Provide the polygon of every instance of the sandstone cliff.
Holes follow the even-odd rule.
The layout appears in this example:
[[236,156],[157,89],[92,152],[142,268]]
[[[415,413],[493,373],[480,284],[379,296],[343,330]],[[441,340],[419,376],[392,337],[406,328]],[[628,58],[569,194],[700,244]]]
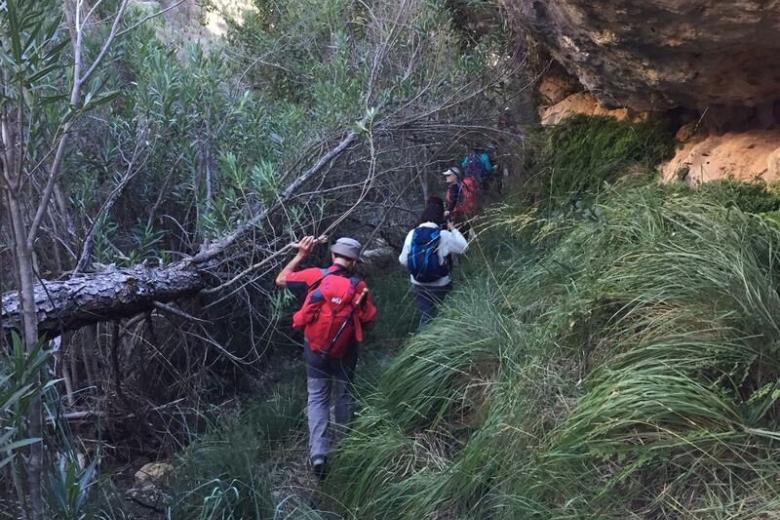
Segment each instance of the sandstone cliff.
[[674,160],[664,168],[664,179],[683,177],[690,182],[728,177],[752,180],[774,181],[780,179],[780,53],[780,0],[630,0],[619,2],[592,0],[504,0],[513,24],[543,46],[549,54],[580,86],[574,87],[558,74],[548,74],[540,83],[540,117],[543,124],[554,124],[570,113],[613,116],[619,119],[645,117],[644,112],[684,111],[690,122],[679,134],[681,146]]
[[658,110],[681,106],[703,109],[712,105],[754,106],[773,102],[780,92],[780,0],[631,0],[619,2],[592,0],[506,0],[507,7],[515,23],[527,30],[546,47],[555,58],[603,103],[609,106],[627,106],[637,110]]

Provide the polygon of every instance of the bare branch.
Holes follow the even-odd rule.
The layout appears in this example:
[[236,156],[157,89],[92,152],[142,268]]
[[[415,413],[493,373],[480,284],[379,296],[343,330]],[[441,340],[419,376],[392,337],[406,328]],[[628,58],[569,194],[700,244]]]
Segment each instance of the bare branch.
[[[203,263],[220,254],[267,217],[272,208],[261,208],[257,214],[228,235],[213,243],[204,245],[200,252],[190,259],[194,263]],[[290,199],[301,186],[328,164],[344,152],[357,138],[357,134],[351,131],[339,142],[339,144],[323,156],[310,168],[298,177],[289,185],[285,188],[278,198],[279,203],[283,203]]]
[[100,51],[90,67],[82,77],[76,76],[79,87],[85,84],[100,64],[107,53],[117,35],[117,31],[129,3],[129,0],[122,0],[122,1],[113,22],[111,30],[106,40],[102,46]]
[[[75,17],[72,22],[75,27],[76,39],[74,43],[74,56],[73,83],[70,98],[70,110],[76,110],[81,102],[82,87],[97,68],[108,51],[116,36],[118,27],[128,6],[129,0],[123,0],[114,19],[110,33],[92,64],[85,74],[81,76],[83,45],[83,23],[81,19],[81,2],[76,0]],[[62,131],[56,149],[46,186],[40,200],[34,217],[27,234],[27,245],[31,250],[41,222],[51,198],[57,180],[67,144],[70,130],[73,124],[73,114],[68,114],[70,118],[62,126]]]
[[93,220],[83,243],[82,250],[77,263],[74,269],[74,273],[82,272],[90,262],[94,245],[94,239],[100,223],[111,211],[123,192],[130,182],[136,175],[140,171],[140,167],[136,168],[136,163],[141,152],[148,131],[144,129],[136,141],[136,145],[132,156],[127,162],[127,168],[121,180],[105,200],[97,214]]
[[146,16],[136,23],[129,27],[117,33],[116,37],[118,38],[128,33],[142,25],[148,21],[155,18],[160,16],[176,8],[183,4],[187,0],[180,0],[172,5],[159,11]]

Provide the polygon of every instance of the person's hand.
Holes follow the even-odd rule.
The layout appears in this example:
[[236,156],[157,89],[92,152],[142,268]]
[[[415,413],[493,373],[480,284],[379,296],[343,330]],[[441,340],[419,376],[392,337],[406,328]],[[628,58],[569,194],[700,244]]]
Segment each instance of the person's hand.
[[366,296],[367,297],[369,293],[369,290],[366,286],[357,296],[354,301],[353,305],[357,306],[361,306],[366,300]]
[[297,247],[298,251],[297,256],[302,259],[307,258],[314,248],[319,241],[313,236],[306,236],[298,242]]

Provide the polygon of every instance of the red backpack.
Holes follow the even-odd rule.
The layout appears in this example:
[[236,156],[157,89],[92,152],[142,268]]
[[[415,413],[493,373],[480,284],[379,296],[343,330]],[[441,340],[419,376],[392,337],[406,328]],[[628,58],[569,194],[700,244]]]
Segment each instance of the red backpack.
[[363,338],[361,320],[354,313],[359,296],[358,287],[361,282],[356,276],[350,278],[322,269],[323,278],[313,285],[306,298],[302,307],[293,316],[293,328],[303,328],[305,338],[313,352],[340,359],[347,354],[350,346],[354,341],[361,342]]
[[479,188],[477,181],[474,177],[466,177],[459,184],[459,199],[456,207],[461,215],[468,217],[472,216],[476,213],[478,206],[478,196]]

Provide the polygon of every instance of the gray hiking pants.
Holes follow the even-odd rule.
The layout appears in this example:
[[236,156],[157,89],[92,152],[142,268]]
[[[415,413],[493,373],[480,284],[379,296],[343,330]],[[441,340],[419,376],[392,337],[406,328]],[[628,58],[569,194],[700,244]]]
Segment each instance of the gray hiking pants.
[[327,456],[331,449],[333,437],[330,426],[331,406],[336,426],[342,432],[351,418],[354,405],[354,399],[351,390],[351,383],[357,359],[357,349],[353,348],[351,353],[340,359],[326,359],[314,352],[306,344],[304,352],[306,363],[307,377],[308,404],[307,409],[309,433],[309,450],[311,459]]

